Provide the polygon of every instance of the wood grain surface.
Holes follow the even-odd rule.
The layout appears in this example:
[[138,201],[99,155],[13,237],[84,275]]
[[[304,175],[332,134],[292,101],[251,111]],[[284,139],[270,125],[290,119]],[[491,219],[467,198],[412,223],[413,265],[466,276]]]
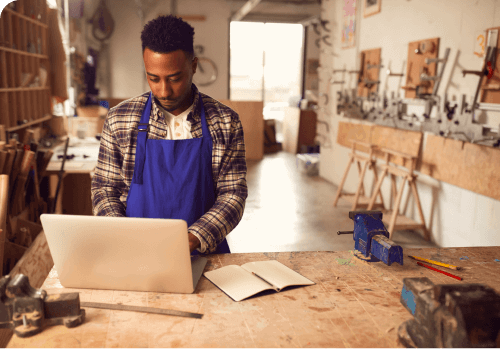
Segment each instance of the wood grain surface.
[[[42,286],[49,294],[80,291],[80,301],[104,302],[117,304],[136,305],[203,313],[203,319],[193,319],[153,314],[86,308],[86,321],[76,328],[68,329],[63,326],[46,327],[42,333],[27,339],[12,337],[8,347],[400,347],[397,337],[398,326],[413,316],[399,303],[403,277],[429,277],[435,284],[474,283],[484,283],[500,292],[500,262],[495,262],[500,256],[500,247],[474,247],[470,248],[445,248],[405,249],[404,267],[398,264],[368,263],[355,258],[352,251],[326,252],[294,252],[211,255],[205,271],[232,264],[240,265],[250,261],[277,260],[315,282],[316,285],[286,289],[279,293],[269,291],[240,302],[233,301],[203,276],[193,295],[62,288],[54,268]],[[465,280],[460,281],[416,265],[407,255],[413,255],[459,266],[465,269],[455,272]]]
[[350,148],[352,147],[352,141],[358,141],[368,143],[370,143],[371,139],[371,134],[374,126],[365,124],[361,124],[348,122],[339,122],[338,125],[339,128],[337,134],[337,143],[343,146]]
[[423,153],[421,172],[432,177],[457,186],[495,199],[500,201],[500,150],[495,148],[446,138],[430,134],[427,136],[425,149]]

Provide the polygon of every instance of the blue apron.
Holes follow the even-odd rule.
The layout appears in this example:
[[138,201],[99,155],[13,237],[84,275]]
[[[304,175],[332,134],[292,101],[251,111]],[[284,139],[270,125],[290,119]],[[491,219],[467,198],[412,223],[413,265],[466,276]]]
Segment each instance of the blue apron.
[[[212,172],[212,139],[207,126],[203,102],[200,94],[201,110],[202,137],[198,138],[178,140],[165,140],[147,139],[153,94],[151,92],[142,114],[138,129],[134,173],[127,200],[126,217],[162,218],[169,219],[184,219],[189,227],[211,208],[215,202],[215,193]],[[225,239],[218,246],[214,253],[230,253],[229,247]],[[191,254],[198,254],[197,249]]]

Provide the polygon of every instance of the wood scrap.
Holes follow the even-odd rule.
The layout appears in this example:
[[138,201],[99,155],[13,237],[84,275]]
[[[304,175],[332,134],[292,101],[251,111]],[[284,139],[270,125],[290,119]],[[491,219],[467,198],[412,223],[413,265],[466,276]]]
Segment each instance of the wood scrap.
[[16,151],[11,149],[7,151],[8,154],[5,163],[2,173],[3,174],[10,175],[12,168],[14,160],[15,160],[16,152]]
[[16,179],[16,181],[11,199],[11,203],[12,209],[11,213],[13,216],[20,214],[24,207],[24,200],[23,200],[25,192],[24,189],[28,176],[35,154],[34,152],[30,151],[26,151],[21,164],[20,171]]

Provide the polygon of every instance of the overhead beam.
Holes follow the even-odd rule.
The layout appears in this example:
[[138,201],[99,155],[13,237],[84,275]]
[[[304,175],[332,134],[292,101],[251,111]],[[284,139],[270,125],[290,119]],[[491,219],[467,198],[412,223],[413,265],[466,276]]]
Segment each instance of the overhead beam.
[[262,0],[248,0],[231,18],[232,21],[239,21],[243,19],[246,15],[252,11],[252,9],[256,7],[261,1]]

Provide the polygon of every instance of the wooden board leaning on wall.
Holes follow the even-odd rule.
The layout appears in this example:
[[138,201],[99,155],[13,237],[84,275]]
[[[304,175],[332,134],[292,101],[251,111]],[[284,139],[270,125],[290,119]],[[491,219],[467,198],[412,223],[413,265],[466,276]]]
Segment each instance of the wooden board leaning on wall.
[[339,126],[337,138],[337,143],[348,148],[352,147],[351,140],[366,142],[419,157],[421,165],[417,165],[417,171],[441,181],[457,186],[500,201],[500,149],[446,138],[437,135],[427,134],[425,148],[420,156],[420,146],[423,136],[421,132],[410,131],[379,126],[346,122],[339,122]]
[[483,195],[500,201],[500,149],[446,138],[430,134],[426,137],[426,143],[420,172],[434,178]]
[[[348,122],[339,122],[339,127],[337,137],[337,143],[346,147],[351,148],[352,144],[351,141],[354,140],[376,145],[380,148],[384,148],[393,150],[417,157],[419,156],[423,133],[419,132],[375,125],[359,124]],[[394,163],[400,165],[404,165],[400,159],[394,159]],[[375,156],[382,158],[384,157],[382,153],[375,151]]]

